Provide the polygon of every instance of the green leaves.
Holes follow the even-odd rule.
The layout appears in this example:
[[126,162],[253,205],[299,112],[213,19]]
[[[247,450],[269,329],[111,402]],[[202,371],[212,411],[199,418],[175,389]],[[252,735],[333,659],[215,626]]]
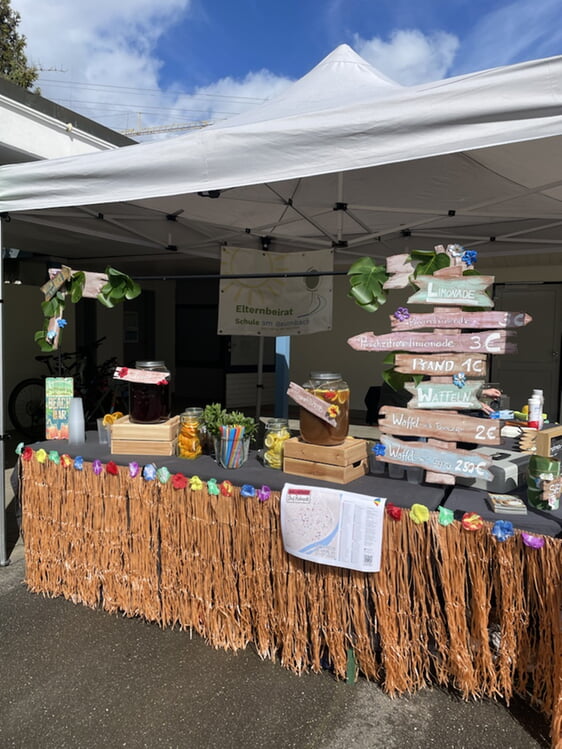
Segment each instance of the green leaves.
[[138,296],[141,292],[140,286],[127,275],[111,267],[107,267],[105,272],[108,277],[108,281],[102,288],[97,298],[103,305],[109,308],[113,308],[115,304],[126,299],[129,300]]
[[348,296],[353,299],[362,308],[370,312],[374,312],[378,310],[380,306],[386,302],[387,296],[387,292],[383,287],[383,285],[389,277],[384,267],[376,264],[370,257],[364,257],[355,262],[350,268],[347,273],[350,281],[350,290]]
[[433,250],[415,250],[410,253],[410,260],[415,263],[414,279],[420,275],[431,275],[436,271],[444,268],[450,266],[450,258],[448,254],[444,252],[438,253]]

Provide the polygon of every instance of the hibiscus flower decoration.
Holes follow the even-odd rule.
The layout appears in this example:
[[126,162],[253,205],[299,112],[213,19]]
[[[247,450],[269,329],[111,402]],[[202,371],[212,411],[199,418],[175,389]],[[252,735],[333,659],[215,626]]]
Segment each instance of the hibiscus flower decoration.
[[92,469],[95,475],[98,476],[103,472],[103,466],[102,462],[98,459],[97,459],[93,461],[92,465]]
[[189,485],[190,485],[190,489],[194,491],[198,491],[202,489],[203,485],[203,481],[196,475],[195,475],[190,478]]
[[22,458],[27,461],[31,460],[33,456],[33,451],[31,447],[27,446],[26,448],[25,446],[22,452]]
[[512,522],[504,520],[499,520],[495,522],[491,532],[494,537],[499,541],[502,542],[513,536],[514,536],[514,528]]
[[385,510],[390,517],[395,520],[400,520],[402,515],[402,508],[395,505],[391,502],[387,502],[385,506]]
[[106,471],[111,475],[118,475],[119,471],[117,464],[113,461],[109,461],[106,466]]
[[177,473],[172,476],[171,482],[174,489],[184,489],[187,485],[187,477],[181,473]]
[[466,382],[466,377],[465,373],[461,372],[458,373],[453,375],[453,384],[459,388],[463,388],[465,386]]
[[268,500],[269,500],[271,494],[271,490],[269,486],[266,485],[262,485],[261,489],[258,490],[258,498],[260,502],[264,502]]
[[338,405],[334,404],[333,404],[329,406],[327,410],[327,414],[330,418],[335,419],[339,414],[340,413],[340,409]]
[[118,372],[118,376],[121,378],[123,378],[127,376],[128,372],[128,368],[126,367],[121,367]]
[[465,250],[462,255],[461,258],[464,263],[469,266],[474,266],[477,261],[478,255],[477,251],[473,250]]
[[129,470],[129,474],[131,478],[135,478],[139,473],[140,469],[139,463],[135,461],[131,461],[128,466]]
[[247,498],[251,498],[256,496],[256,490],[252,485],[248,484],[244,484],[241,488],[241,496]]
[[407,307],[399,307],[394,313],[394,315],[395,319],[401,322],[406,320],[411,316]]
[[229,497],[232,496],[233,488],[232,484],[229,480],[224,480],[220,485],[220,489],[221,495]]
[[207,482],[207,490],[210,495],[218,496],[220,492],[219,485],[218,487],[217,480],[214,478],[210,478]]
[[386,452],[386,446],[379,442],[377,442],[372,449],[373,453],[377,456],[384,456]]

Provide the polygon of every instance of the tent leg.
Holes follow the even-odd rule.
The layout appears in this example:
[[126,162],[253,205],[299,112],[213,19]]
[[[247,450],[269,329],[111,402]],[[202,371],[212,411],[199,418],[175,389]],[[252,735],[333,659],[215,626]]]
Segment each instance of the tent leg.
[[263,376],[264,354],[264,336],[260,336],[258,340],[258,355],[256,393],[256,410],[255,419],[258,423],[261,415],[263,387]]
[[275,416],[279,418],[288,418],[288,397],[286,393],[289,383],[290,349],[290,336],[281,336],[276,337],[275,352]]
[[2,224],[0,218],[0,474],[1,478],[0,487],[0,500],[1,504],[0,521],[0,566],[6,566],[10,563],[7,554],[6,508],[5,504],[6,500],[5,483],[5,433],[4,428],[5,424],[4,407],[4,353],[3,330],[3,286],[4,282],[3,273],[2,232]]

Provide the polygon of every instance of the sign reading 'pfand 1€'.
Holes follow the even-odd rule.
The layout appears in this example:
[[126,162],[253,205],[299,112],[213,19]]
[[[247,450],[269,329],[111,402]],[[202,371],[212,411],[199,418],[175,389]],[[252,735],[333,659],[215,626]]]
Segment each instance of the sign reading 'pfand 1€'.
[[501,330],[489,330],[480,332],[461,334],[441,334],[408,332],[377,335],[371,332],[366,332],[348,339],[348,344],[356,350],[367,351],[408,351],[430,353],[438,353],[442,351],[493,354],[516,353],[517,349],[515,344],[508,342],[507,337],[512,335],[511,331]]
[[401,373],[412,374],[425,374],[435,376],[444,376],[462,373],[468,376],[486,377],[486,354],[480,354],[440,354],[428,355],[404,354],[396,353],[395,358],[395,370]]
[[455,413],[437,413],[428,411],[388,406],[384,406],[380,409],[378,425],[381,433],[403,436],[411,436],[437,438],[445,441],[458,442],[475,442],[487,445],[495,445],[500,444],[500,421],[467,416],[463,416]]

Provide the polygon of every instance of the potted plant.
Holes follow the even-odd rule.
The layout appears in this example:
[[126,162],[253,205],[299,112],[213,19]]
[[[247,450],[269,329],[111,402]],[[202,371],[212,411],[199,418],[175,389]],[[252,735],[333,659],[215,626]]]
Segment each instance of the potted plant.
[[242,412],[234,410],[230,411],[224,409],[220,403],[213,403],[205,406],[201,419],[202,427],[214,445],[215,457],[218,463],[225,468],[238,468],[247,460],[250,441],[255,435],[259,424],[251,417],[247,416]]

